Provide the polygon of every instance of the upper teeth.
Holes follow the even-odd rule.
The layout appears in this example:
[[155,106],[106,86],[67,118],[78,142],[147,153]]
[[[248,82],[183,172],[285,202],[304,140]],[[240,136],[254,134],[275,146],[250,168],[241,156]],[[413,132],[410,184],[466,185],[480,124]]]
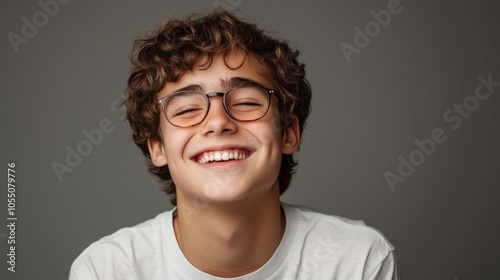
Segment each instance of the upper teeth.
[[249,156],[248,151],[239,149],[230,149],[232,150],[217,151],[209,152],[205,152],[201,154],[197,157],[197,161],[200,163],[206,163],[216,161],[240,160]]

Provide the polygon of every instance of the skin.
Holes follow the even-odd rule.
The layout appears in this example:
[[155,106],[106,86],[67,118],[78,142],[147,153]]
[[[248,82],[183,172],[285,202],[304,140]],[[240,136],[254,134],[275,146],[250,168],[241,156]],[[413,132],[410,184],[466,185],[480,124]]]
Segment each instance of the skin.
[[[160,167],[168,164],[173,180],[176,184],[177,205],[177,215],[174,219],[174,228],[177,240],[182,251],[191,264],[203,271],[219,277],[236,277],[255,271],[269,260],[281,241],[286,223],[283,211],[280,207],[278,177],[282,153],[291,154],[299,149],[300,136],[297,119],[282,133],[279,128],[278,98],[272,96],[270,109],[263,118],[250,122],[242,122],[234,120],[226,113],[220,97],[210,98],[211,106],[206,119],[195,127],[181,128],[171,125],[162,115],[160,123],[163,142],[149,140],[149,148],[153,163]],[[196,84],[202,87],[204,93],[216,91],[222,92],[228,90],[222,86],[220,81],[236,77],[251,79],[268,88],[275,88],[273,82],[264,75],[265,71],[250,57],[241,52],[233,52],[225,59],[231,68],[241,65],[238,69],[231,69],[226,66],[221,56],[215,56],[211,67],[205,70],[195,69],[186,73],[176,82],[168,83],[158,94],[159,99],[186,86]],[[250,155],[242,160],[203,164],[196,161],[196,156],[207,149],[212,151],[224,150],[228,148],[244,148]]]

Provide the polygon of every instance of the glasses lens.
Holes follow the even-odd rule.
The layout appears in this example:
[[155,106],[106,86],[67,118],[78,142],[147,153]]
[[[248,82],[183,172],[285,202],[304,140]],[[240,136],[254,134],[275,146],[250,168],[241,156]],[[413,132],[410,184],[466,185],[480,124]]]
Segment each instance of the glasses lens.
[[255,86],[248,86],[246,87],[234,88],[227,94],[226,99],[226,104],[227,108],[234,118],[238,120],[245,121],[257,120],[265,115],[269,107],[269,96],[267,92],[263,89],[259,87]]
[[184,127],[194,125],[202,121],[206,113],[207,107],[207,102],[205,97],[201,94],[196,92],[191,92],[188,91],[184,92],[178,92],[170,96],[167,100],[165,105],[167,110],[165,111],[166,117],[173,125]]

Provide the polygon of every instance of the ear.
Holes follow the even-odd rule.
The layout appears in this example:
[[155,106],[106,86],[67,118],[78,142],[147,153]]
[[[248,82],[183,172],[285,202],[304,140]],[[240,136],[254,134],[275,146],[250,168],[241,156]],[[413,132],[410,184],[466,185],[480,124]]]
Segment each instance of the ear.
[[291,122],[288,126],[283,133],[282,144],[282,153],[285,154],[292,154],[298,150],[300,146],[300,131],[297,117],[294,117]]
[[148,139],[148,145],[149,153],[150,153],[153,164],[157,167],[161,167],[167,165],[167,159],[164,147],[160,141],[151,139]]

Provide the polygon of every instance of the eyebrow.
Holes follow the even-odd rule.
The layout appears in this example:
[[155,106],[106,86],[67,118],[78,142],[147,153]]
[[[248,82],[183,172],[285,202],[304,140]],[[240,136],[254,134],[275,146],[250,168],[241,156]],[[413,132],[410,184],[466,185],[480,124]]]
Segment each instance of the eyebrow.
[[232,89],[232,88],[248,86],[254,86],[265,87],[259,83],[253,80],[246,78],[237,77],[233,77],[233,78],[226,80],[221,79],[220,81],[221,87],[223,91],[228,91]]
[[[223,92],[226,92],[236,87],[251,86],[257,86],[265,88],[267,88],[257,82],[253,80],[247,78],[237,77],[233,77],[229,79],[220,79],[220,85]],[[204,91],[204,87],[202,85],[198,84],[191,84],[189,85],[181,88],[171,93],[171,94],[179,92],[188,91],[200,92],[201,93]]]
[[200,85],[196,84],[193,84],[186,86],[175,91],[169,94],[168,95],[179,92],[188,91],[202,92],[203,91],[203,87]]

